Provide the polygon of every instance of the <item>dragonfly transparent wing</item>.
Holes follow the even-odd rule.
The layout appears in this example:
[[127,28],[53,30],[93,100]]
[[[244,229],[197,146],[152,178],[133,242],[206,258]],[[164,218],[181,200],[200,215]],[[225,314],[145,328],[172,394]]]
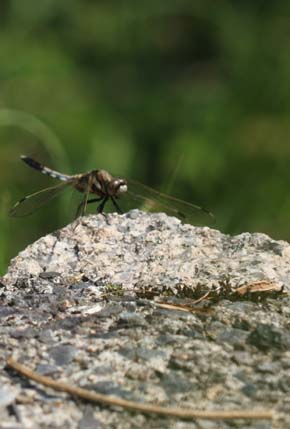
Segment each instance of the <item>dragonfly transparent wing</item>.
[[89,186],[88,186],[80,203],[78,206],[75,216],[75,219],[81,216],[81,217],[85,215],[87,208],[88,203],[89,189],[90,189]]
[[214,216],[211,212],[204,208],[196,205],[157,191],[136,181],[128,180],[128,196],[139,202],[143,202],[142,208],[149,211],[163,211],[170,215],[176,216],[184,222],[190,223],[196,225],[211,224],[215,222]]
[[16,203],[14,207],[10,210],[9,215],[13,217],[21,217],[29,215],[42,206],[52,199],[56,197],[60,194],[73,183],[69,181],[64,183],[59,184],[53,187],[46,188],[40,191],[34,193],[25,197]]

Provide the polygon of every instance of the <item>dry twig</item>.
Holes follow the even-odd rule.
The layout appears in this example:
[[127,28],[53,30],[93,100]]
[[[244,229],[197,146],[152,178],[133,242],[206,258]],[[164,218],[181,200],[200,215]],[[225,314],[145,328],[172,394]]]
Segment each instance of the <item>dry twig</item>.
[[176,417],[184,419],[199,419],[220,420],[243,419],[272,419],[272,412],[263,410],[245,411],[203,411],[179,408],[168,408],[147,404],[143,404],[130,401],[98,393],[85,389],[69,385],[65,383],[56,381],[46,376],[42,376],[24,366],[10,357],[7,360],[7,365],[22,375],[36,382],[58,391],[65,392],[73,396],[76,396],[86,400],[107,405],[121,407],[130,410],[150,414],[156,414],[168,417]]
[[176,310],[186,312],[192,312],[195,310],[189,306],[185,305],[182,305],[178,304],[178,305],[165,302],[161,301],[154,302],[155,306],[166,309],[171,310]]
[[263,281],[258,281],[246,284],[242,286],[241,286],[235,290],[235,294],[242,296],[249,294],[260,294],[261,296],[264,294],[272,294],[277,293],[281,294],[283,291],[283,286],[276,283],[272,281],[262,280]]

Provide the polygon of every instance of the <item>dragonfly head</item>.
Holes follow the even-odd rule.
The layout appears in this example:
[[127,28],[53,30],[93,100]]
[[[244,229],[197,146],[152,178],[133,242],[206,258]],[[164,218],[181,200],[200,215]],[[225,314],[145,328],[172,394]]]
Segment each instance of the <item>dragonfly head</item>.
[[115,196],[117,197],[127,192],[127,188],[128,189],[126,180],[119,178],[114,178],[108,183],[107,190],[108,194],[113,197]]

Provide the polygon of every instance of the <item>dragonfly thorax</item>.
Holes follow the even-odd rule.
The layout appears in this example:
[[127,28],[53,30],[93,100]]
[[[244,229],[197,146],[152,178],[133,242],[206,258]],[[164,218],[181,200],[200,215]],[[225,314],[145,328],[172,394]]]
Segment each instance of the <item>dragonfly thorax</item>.
[[116,178],[114,177],[109,173],[105,170],[98,170],[96,173],[96,177],[101,189],[103,193],[110,197],[117,197],[126,192],[127,192],[127,181],[121,178]]

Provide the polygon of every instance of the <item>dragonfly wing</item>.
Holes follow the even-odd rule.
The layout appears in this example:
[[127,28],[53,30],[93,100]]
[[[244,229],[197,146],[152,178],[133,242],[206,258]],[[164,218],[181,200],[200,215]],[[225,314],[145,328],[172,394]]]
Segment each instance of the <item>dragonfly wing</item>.
[[149,211],[163,211],[170,215],[174,215],[183,221],[196,225],[211,224],[215,222],[214,216],[211,212],[204,208],[187,202],[163,193],[161,193],[151,188],[133,180],[128,180],[128,195],[135,200],[143,202],[143,207]]
[[63,183],[59,184],[56,186],[47,188],[40,191],[34,193],[25,197],[16,203],[14,207],[10,210],[9,215],[13,217],[21,217],[29,215],[52,199],[60,194],[73,183],[70,181]]
[[78,207],[75,215],[75,219],[76,219],[81,216],[81,217],[85,215],[87,207],[88,202],[89,190],[89,186],[88,186],[82,199]]

